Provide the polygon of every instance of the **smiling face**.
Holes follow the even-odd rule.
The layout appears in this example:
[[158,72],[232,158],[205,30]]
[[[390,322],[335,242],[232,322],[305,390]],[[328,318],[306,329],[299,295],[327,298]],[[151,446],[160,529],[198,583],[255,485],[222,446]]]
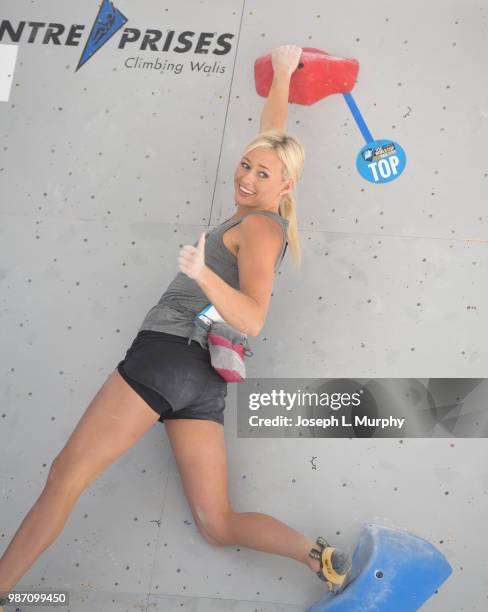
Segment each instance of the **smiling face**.
[[[235,191],[234,196],[237,207],[236,215],[245,215],[253,209],[262,210],[271,210],[278,212],[279,203],[283,194],[291,188],[293,180],[282,181],[283,163],[272,149],[265,147],[257,147],[242,156],[235,171],[234,180]],[[247,195],[241,191],[240,186],[253,193],[251,195]]]

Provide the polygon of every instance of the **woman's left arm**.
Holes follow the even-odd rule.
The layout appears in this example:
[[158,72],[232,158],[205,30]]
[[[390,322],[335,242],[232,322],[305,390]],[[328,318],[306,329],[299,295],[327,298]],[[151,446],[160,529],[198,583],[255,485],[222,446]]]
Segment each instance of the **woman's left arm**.
[[294,45],[285,45],[272,50],[273,80],[264,106],[262,111],[260,123],[260,132],[272,129],[277,129],[285,131],[288,113],[288,103],[290,82],[292,74],[296,69],[302,53],[302,48]]
[[260,122],[260,132],[267,131],[273,129],[278,129],[284,131],[286,127],[288,112],[288,106],[289,88],[291,76],[286,70],[274,71],[272,84],[262,111]]

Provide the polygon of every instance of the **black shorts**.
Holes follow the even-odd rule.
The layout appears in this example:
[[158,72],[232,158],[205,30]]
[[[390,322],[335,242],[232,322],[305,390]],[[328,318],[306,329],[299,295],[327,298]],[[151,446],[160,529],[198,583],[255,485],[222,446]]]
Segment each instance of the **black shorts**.
[[194,339],[189,346],[187,338],[152,330],[142,330],[138,334],[127,351],[124,359],[118,363],[117,370],[126,381],[160,416],[159,421],[163,423],[165,419],[195,419],[212,420],[224,425],[225,398],[227,394],[227,382],[212,368],[208,350],[204,349]]

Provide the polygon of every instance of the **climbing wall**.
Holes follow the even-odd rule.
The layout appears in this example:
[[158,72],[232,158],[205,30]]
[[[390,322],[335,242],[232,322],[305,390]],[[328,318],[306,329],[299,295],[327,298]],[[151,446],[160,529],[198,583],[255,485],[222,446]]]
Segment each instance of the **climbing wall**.
[[[377,185],[359,175],[355,160],[365,141],[342,95],[331,95],[311,105],[290,104],[287,131],[301,141],[306,151],[305,170],[295,192],[303,265],[297,270],[288,256],[276,278],[266,324],[260,335],[250,339],[254,354],[247,367],[250,378],[483,378],[488,370],[487,325],[488,168],[484,152],[488,134],[488,86],[484,75],[488,44],[488,6],[481,0],[300,2],[195,0],[86,2],[3,0],[0,18],[0,338],[0,555],[43,488],[51,464],[91,400],[129,348],[143,318],[176,274],[178,250],[235,213],[233,175],[247,141],[257,133],[264,100],[255,90],[253,61],[278,45],[293,44],[360,61],[354,98],[374,138],[392,139],[403,147],[408,163],[395,181]],[[488,508],[488,444],[483,436],[468,438],[244,438],[237,435],[237,385],[229,385],[225,426],[230,501],[236,511],[270,514],[313,539],[320,535],[352,551],[365,521],[406,529],[432,542],[452,564],[452,576],[422,608],[427,612],[485,610],[488,594],[482,533]],[[165,428],[158,423],[83,493],[59,536],[22,577],[16,590],[68,590],[70,611],[166,610],[299,612],[320,598],[325,586],[297,560],[237,546],[214,547],[201,538],[187,502]]]

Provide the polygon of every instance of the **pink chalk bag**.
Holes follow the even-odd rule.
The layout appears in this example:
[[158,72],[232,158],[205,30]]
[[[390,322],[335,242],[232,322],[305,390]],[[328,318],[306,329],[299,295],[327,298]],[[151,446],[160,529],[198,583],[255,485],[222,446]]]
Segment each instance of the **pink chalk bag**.
[[212,366],[226,382],[242,382],[246,377],[245,357],[253,355],[248,344],[247,335],[234,328],[224,321],[213,305],[209,304],[194,317],[193,323],[196,327],[206,332],[211,363]]

